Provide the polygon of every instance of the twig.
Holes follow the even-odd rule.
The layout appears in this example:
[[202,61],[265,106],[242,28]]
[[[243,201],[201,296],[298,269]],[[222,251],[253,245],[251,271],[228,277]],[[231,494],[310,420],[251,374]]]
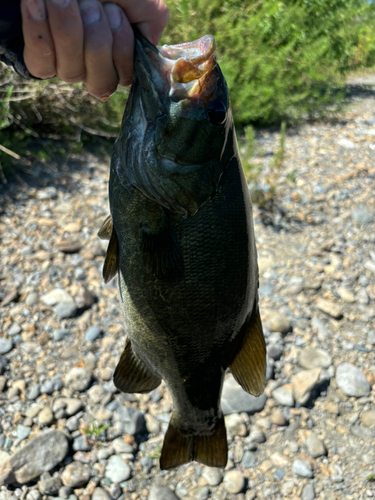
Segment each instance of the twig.
[[0,150],[9,155],[18,160],[19,160],[23,159],[16,153],[10,150],[4,146],[0,144]]

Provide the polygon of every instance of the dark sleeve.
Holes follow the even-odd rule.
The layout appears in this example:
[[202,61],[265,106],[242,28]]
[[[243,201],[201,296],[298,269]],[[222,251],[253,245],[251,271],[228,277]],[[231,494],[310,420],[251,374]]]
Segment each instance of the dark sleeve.
[[35,78],[28,72],[23,59],[24,41],[22,31],[22,21],[20,7],[20,0],[0,0],[0,61],[12,66],[19,75],[24,78]]

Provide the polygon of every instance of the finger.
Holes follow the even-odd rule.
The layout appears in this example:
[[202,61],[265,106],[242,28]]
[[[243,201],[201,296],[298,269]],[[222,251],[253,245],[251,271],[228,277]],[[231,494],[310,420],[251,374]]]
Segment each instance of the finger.
[[[169,10],[163,0],[111,0],[124,10],[125,15],[131,24],[136,24],[144,36],[154,44],[158,45],[161,35],[167,24],[169,19]],[[99,0],[104,4],[107,0]]]
[[52,77],[56,74],[55,65],[55,57],[54,46],[49,27],[44,0],[21,0],[22,23],[25,46],[24,51],[24,60],[27,68],[31,75],[43,79]]
[[84,35],[81,17],[77,2],[76,0],[46,0],[49,24],[55,48],[56,64],[56,73],[59,78],[67,82],[80,82],[84,80],[85,76],[85,68],[83,48],[84,40]]
[[79,0],[79,6],[83,23],[84,31],[84,47],[86,74],[85,83],[88,92],[94,96],[104,101],[116,90],[118,82],[118,76],[113,63],[112,54],[112,36],[104,10],[100,3],[96,0]]
[[134,36],[132,28],[128,20],[120,7],[113,3],[105,3],[103,7],[107,17],[109,25],[112,31],[113,42],[112,45],[112,54],[114,63],[119,79],[119,86],[126,86],[130,85],[132,81],[134,49]]

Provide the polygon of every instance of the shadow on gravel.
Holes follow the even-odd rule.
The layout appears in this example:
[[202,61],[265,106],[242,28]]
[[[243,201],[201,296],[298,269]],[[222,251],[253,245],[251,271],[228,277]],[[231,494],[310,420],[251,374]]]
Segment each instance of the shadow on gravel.
[[1,175],[0,182],[0,215],[6,211],[7,206],[12,203],[21,201],[29,198],[30,194],[30,189],[39,189],[53,186],[57,190],[64,193],[69,192],[71,193],[75,191],[77,182],[75,174],[78,172],[84,173],[90,177],[94,177],[96,170],[96,165],[100,163],[108,165],[108,178],[109,176],[110,156],[112,151],[113,141],[99,140],[95,143],[91,142],[85,145],[79,153],[75,154],[69,152],[68,148],[61,142],[61,150],[65,151],[65,155],[53,155],[48,159],[43,161],[37,160],[27,164],[23,161],[18,162],[14,161],[11,168]]
[[347,104],[350,100],[355,99],[360,99],[375,98],[375,85],[370,85],[358,84],[352,83],[354,84],[347,84],[345,87],[345,96],[344,103]]

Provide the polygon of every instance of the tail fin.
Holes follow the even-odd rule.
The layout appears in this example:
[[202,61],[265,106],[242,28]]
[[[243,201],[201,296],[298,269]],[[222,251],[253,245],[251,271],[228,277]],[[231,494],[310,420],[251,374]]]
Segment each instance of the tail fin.
[[227,462],[228,449],[225,425],[223,416],[221,415],[214,430],[211,434],[187,435],[176,426],[170,423],[166,433],[160,459],[160,467],[162,470],[169,469],[176,467],[194,460],[208,466],[224,468]]

